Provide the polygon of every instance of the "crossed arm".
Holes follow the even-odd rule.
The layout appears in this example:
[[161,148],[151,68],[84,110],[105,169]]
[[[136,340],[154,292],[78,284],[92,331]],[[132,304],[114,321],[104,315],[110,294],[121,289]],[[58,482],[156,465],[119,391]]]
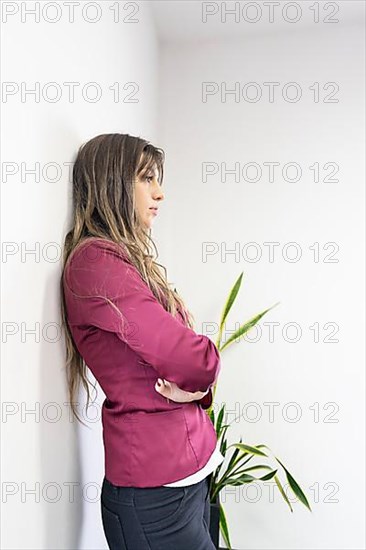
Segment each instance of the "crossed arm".
[[211,388],[216,381],[221,368],[220,355],[215,345],[207,336],[199,334],[166,311],[156,298],[135,267],[126,256],[122,247],[104,239],[93,239],[76,251],[71,258],[65,271],[65,283],[70,291],[79,299],[79,312],[87,323],[113,333],[133,350],[141,359],[150,364],[165,383],[160,386],[156,385],[155,389],[164,396],[178,402],[196,401],[204,408],[210,407],[212,400]]

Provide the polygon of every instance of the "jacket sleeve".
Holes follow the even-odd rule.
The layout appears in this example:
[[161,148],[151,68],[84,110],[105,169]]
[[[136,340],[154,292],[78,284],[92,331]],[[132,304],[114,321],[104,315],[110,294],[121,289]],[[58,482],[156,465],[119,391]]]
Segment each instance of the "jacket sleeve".
[[200,399],[195,401],[204,409],[208,409],[211,406],[213,398],[212,391],[211,387],[210,386],[208,393]]
[[219,352],[215,345],[207,336],[198,334],[165,310],[142,278],[139,272],[115,244],[99,238],[83,246],[71,256],[65,270],[65,281],[78,303],[78,309],[82,308],[83,316],[89,324],[114,333],[143,359],[156,370],[159,376],[175,383],[184,390],[192,392],[205,391],[216,381],[221,368],[221,362]]

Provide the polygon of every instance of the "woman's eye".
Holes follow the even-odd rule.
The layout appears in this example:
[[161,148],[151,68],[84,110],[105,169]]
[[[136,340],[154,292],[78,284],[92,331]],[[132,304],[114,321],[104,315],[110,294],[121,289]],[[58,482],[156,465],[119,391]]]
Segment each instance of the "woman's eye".
[[153,176],[147,176],[146,179],[151,181],[152,179],[153,181]]

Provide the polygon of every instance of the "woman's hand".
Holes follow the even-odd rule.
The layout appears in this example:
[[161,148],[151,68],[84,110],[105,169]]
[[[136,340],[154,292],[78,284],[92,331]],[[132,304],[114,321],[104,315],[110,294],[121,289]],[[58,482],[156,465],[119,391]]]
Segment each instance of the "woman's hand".
[[173,382],[158,378],[158,379],[155,385],[155,390],[163,396],[176,402],[181,403],[186,402],[190,402],[201,399],[203,397],[207,394],[209,390],[202,392],[199,391],[195,392],[190,392],[183,390]]

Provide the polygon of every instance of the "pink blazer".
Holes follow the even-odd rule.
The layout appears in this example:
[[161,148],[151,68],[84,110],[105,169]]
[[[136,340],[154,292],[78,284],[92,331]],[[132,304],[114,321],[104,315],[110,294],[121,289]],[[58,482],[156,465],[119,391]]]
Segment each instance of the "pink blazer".
[[[211,340],[186,326],[180,310],[176,318],[164,309],[120,247],[114,243],[100,238],[86,239],[73,253],[66,265],[63,282],[68,322],[75,344],[106,396],[102,406],[102,417],[105,470],[105,477],[115,485],[138,487],[152,487],[174,482],[196,472],[206,464],[216,445],[217,439],[215,429],[204,408],[208,408],[213,400],[211,388],[216,381],[221,368],[219,352]],[[211,390],[203,399],[189,403],[177,403],[162,396],[153,388],[158,377],[173,381],[181,388],[190,392]]]

